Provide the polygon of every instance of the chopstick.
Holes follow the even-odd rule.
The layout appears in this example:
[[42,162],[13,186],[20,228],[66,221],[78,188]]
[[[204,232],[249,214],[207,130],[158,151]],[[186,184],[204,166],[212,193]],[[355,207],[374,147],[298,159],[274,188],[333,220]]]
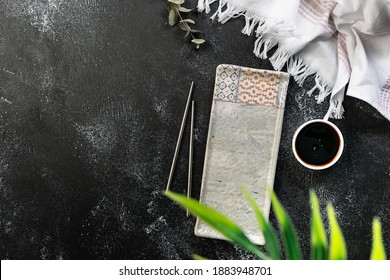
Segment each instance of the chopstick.
[[166,192],[169,191],[173,176],[178,154],[180,147],[186,121],[188,113],[189,105],[190,102],[193,89],[194,82],[192,82],[190,88],[184,113],[179,133],[178,139],[176,145],[175,151],[171,167],[167,185],[166,188]]
[[[190,134],[189,154],[188,178],[187,197],[187,198],[191,198],[192,184],[192,177],[193,157],[193,141],[194,121],[194,101],[192,101],[191,119]],[[189,216],[189,211],[187,207],[186,214],[188,218]]]

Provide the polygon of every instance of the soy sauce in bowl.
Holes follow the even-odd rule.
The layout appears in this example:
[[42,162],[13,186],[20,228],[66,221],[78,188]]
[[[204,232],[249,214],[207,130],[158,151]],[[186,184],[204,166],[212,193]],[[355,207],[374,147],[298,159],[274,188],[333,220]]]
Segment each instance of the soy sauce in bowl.
[[339,135],[335,129],[331,126],[324,122],[312,122],[303,127],[296,137],[295,146],[296,151],[297,155],[301,160],[307,164],[317,166],[323,166],[328,164],[334,160],[337,155],[340,148],[340,143],[341,141]]

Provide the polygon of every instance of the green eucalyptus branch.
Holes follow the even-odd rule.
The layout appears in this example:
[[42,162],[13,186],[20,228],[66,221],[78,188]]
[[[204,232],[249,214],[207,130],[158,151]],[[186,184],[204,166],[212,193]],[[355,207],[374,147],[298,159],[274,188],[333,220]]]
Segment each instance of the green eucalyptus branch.
[[185,4],[185,0],[168,0],[168,9],[169,13],[168,18],[168,22],[170,26],[174,26],[178,23],[180,29],[186,32],[183,39],[186,40],[191,39],[191,42],[195,45],[196,49],[199,49],[201,44],[202,44],[206,41],[204,39],[196,37],[194,34],[200,33],[201,31],[191,28],[190,24],[195,24],[195,20],[188,18],[184,18],[181,13],[187,13],[191,12],[191,9],[186,8],[180,5]]

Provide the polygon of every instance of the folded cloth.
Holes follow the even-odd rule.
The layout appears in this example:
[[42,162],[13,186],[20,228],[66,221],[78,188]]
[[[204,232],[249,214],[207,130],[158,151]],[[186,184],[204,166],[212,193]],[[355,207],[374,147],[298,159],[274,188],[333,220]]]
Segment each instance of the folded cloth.
[[263,59],[268,58],[268,51],[276,46],[276,50],[269,59],[275,69],[279,70],[286,65],[287,71],[301,86],[309,75],[315,74],[315,86],[308,91],[309,95],[318,90],[316,97],[318,103],[323,102],[330,94],[330,105],[326,118],[341,118],[344,110],[342,104],[345,94],[364,100],[373,106],[385,117],[390,121],[390,0],[271,0],[198,0],[198,10],[210,13],[210,4],[219,1],[219,7],[212,17],[223,23],[234,17],[245,16],[246,24],[242,32],[248,35],[254,34],[258,38],[255,43],[254,51],[255,55]]

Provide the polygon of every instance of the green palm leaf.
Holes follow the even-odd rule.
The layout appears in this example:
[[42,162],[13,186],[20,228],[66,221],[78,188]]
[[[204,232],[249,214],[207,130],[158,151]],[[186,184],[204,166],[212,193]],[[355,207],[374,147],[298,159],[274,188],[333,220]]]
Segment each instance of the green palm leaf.
[[251,205],[256,215],[260,229],[262,232],[265,240],[265,244],[270,255],[273,260],[279,260],[280,258],[280,249],[276,234],[274,229],[268,222],[259,208],[257,204],[253,198],[250,194],[248,190],[244,190],[244,193],[247,199]]
[[169,192],[164,193],[171,199],[175,201],[183,207],[188,209],[190,213],[198,217],[231,241],[246,250],[253,253],[262,259],[269,259],[258,247],[258,246],[251,242],[242,230],[232,221],[217,211],[205,205],[204,205],[193,199],[190,199],[183,195],[167,191]]
[[297,234],[294,226],[290,218],[279,201],[274,193],[271,193],[272,207],[278,221],[279,227],[282,233],[283,238],[286,251],[286,258],[293,260],[301,260],[301,254],[297,237]]
[[323,223],[321,216],[318,199],[314,191],[310,191],[311,211],[311,259],[320,260],[327,259],[327,249],[328,245]]
[[334,209],[332,205],[328,204],[327,208],[328,218],[330,226],[330,242],[329,255],[329,259],[334,260],[346,260],[347,258],[347,251],[345,241],[340,227],[337,221]]
[[381,224],[378,218],[374,218],[372,226],[373,239],[372,246],[371,257],[370,255],[371,260],[386,260],[386,254],[383,243],[382,238]]
[[202,256],[195,254],[193,254],[193,258],[196,260],[208,260],[208,259]]

